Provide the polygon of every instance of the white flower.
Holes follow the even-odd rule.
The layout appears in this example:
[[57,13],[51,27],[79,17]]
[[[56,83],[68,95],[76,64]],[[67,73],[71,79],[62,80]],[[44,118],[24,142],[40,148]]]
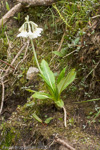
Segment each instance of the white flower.
[[23,31],[16,36],[18,37],[22,37],[27,38],[28,36],[27,32],[25,31]]
[[41,28],[36,28],[36,31],[35,29],[34,34],[36,34],[38,37],[40,35],[41,37],[40,33],[44,30]]
[[30,31],[27,33],[29,38],[32,39],[37,38],[38,36],[42,36],[40,34],[42,30],[43,32],[43,29],[41,28],[35,28],[37,29],[33,32]]
[[26,21],[21,27],[19,30],[20,33],[16,36],[18,37],[22,37],[26,38],[29,37],[31,39],[38,38],[36,37],[41,36],[41,32],[44,30],[42,28],[38,28],[38,25],[31,21],[29,21],[29,17],[28,15],[25,19]]

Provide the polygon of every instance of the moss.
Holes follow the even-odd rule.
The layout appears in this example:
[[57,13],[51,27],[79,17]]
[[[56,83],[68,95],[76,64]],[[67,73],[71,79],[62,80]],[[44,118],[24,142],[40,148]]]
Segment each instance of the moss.
[[[4,146],[20,145],[19,140],[23,139],[26,143],[28,140],[30,145],[31,141],[36,141],[36,144],[41,141],[41,137],[47,140],[52,137],[54,133],[57,134],[57,133],[63,137],[65,137],[71,141],[77,140],[75,141],[82,143],[86,143],[87,137],[91,139],[87,141],[91,144],[93,140],[92,136],[84,132],[82,128],[77,126],[76,119],[74,122],[73,116],[76,112],[76,108],[81,107],[79,106],[72,105],[72,102],[75,101],[77,87],[73,85],[70,89],[61,94],[65,101],[65,105],[67,109],[67,112],[70,112],[68,120],[68,125],[66,129],[63,126],[63,113],[61,109],[57,109],[54,104],[50,101],[35,100],[28,98],[28,102],[26,102],[28,97],[32,95],[32,94],[25,91],[24,86],[30,86],[30,83],[27,85],[26,74],[27,71],[30,66],[36,66],[33,55],[32,50],[29,45],[28,57],[25,63],[20,64],[17,71],[19,75],[14,78],[13,74],[8,76],[12,84],[16,77],[16,81],[13,86],[14,87],[9,86],[7,91],[6,89],[6,94],[10,90],[11,95],[14,96],[12,93],[15,92],[15,95],[14,99],[19,101],[19,105],[23,101],[24,106],[18,106],[15,112],[11,114],[11,116],[7,122],[5,122],[3,126],[0,125],[2,133],[0,138],[3,139],[1,143],[2,144],[0,148]],[[79,27],[82,29],[85,25],[84,21],[75,21],[75,25],[73,21],[71,25],[76,27],[68,32],[65,31],[65,26],[64,24],[57,14],[55,14],[55,10],[49,7],[35,7],[33,8],[25,8],[22,20],[19,24],[21,25],[26,15],[25,11],[30,14],[30,19],[39,24],[39,28],[43,26],[44,30],[42,37],[41,37],[34,42],[39,60],[39,63],[44,58],[49,62],[53,71],[58,71],[67,65],[70,67],[74,58],[71,54],[70,57],[61,58],[57,56],[51,61],[53,57],[52,51],[56,51],[59,47],[63,32],[65,32],[64,39],[60,49],[66,48],[66,53],[69,53],[77,47],[68,47],[68,45],[72,43],[73,39],[75,39]],[[48,117],[53,117],[53,119],[48,125],[42,124],[35,120],[32,116],[34,112],[45,122],[45,115]],[[8,47],[7,41],[4,36],[4,44],[2,50],[0,54],[1,58],[5,59],[7,56],[6,52]],[[10,37],[9,39],[16,45],[19,46],[22,44],[18,41],[20,40],[13,41],[12,36],[18,30],[15,29],[7,31]],[[42,82],[38,76],[36,80],[40,82],[35,88],[39,91],[46,90],[46,86]],[[12,56],[16,56],[17,52],[16,47],[12,52]],[[15,65],[23,58],[23,52],[20,57],[17,61]],[[86,116],[92,108],[89,107],[85,112]],[[98,144],[97,137],[94,136],[96,142],[96,139]],[[88,105],[83,105],[85,106],[80,106],[85,108]],[[32,80],[31,85],[35,84]],[[56,69],[57,64],[60,66]],[[79,64],[76,69],[79,69]],[[79,73],[79,78],[82,77]],[[71,95],[69,100],[68,96]],[[74,65],[76,68],[76,63]],[[57,7],[60,8],[60,6]],[[70,18],[73,19],[75,18]]]
[[7,127],[7,124],[4,124],[2,128],[3,128],[2,133],[1,131],[2,138],[1,136],[2,139],[0,145],[0,149],[3,150],[3,149],[8,150],[10,146],[14,146],[16,142],[17,142],[20,137],[20,133],[19,130],[18,130],[13,127]]

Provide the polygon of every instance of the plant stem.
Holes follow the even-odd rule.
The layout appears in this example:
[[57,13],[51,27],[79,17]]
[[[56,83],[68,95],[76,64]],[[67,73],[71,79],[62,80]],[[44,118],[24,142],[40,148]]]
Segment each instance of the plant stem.
[[66,119],[67,115],[65,107],[63,105],[64,117],[64,126],[67,127],[66,123]]
[[31,38],[31,42],[34,55],[37,66],[41,74],[41,72],[40,65],[39,65],[37,57],[34,46],[32,39]]

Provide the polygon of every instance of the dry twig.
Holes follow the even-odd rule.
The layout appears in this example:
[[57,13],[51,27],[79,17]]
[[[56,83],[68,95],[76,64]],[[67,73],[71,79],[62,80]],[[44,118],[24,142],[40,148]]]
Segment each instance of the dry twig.
[[9,46],[7,50],[7,58],[11,58],[11,50],[10,52],[11,47],[11,43],[6,32],[5,33],[7,39],[7,43]]
[[[58,51],[60,51],[64,40],[65,33],[64,33],[61,39],[60,44],[57,50]],[[51,65],[51,63],[56,56],[57,55],[54,55],[51,60],[50,63]]]
[[[11,66],[12,66],[21,53],[25,48],[27,44],[26,42],[23,47],[22,45],[22,47],[13,60],[12,59]],[[5,77],[9,71],[10,67],[8,67],[8,69],[6,71]]]
[[44,6],[42,5],[46,6],[50,5],[58,0],[17,0],[18,2],[24,4],[25,5],[26,3],[26,5],[39,6],[41,5]]
[[1,78],[2,90],[2,97],[0,110],[0,115],[2,112],[4,101],[4,97],[5,89],[4,85],[3,78]]
[[[27,51],[28,47],[26,47],[27,43],[28,42],[26,42],[19,51],[14,58],[11,63],[12,64],[9,64],[6,62],[0,59],[0,61],[4,63],[9,66],[6,70],[2,70],[1,75],[0,73],[0,77],[2,88],[2,96],[0,110],[0,115],[2,113],[4,102],[4,98],[5,96],[4,97],[5,92],[5,88],[4,85],[6,80],[7,82],[6,78],[9,74],[10,67],[11,68],[15,69],[12,65],[14,64],[16,60],[20,55],[21,53],[25,48],[25,46]],[[25,52],[25,56],[23,60],[25,59],[27,55],[26,54]],[[12,71],[11,69],[11,71],[10,74]]]
[[27,43],[27,46],[25,50],[24,56],[22,60],[18,62],[18,64],[16,65],[14,73],[15,73],[15,72],[19,65],[21,63],[26,59],[28,55],[27,56],[27,52],[29,47],[30,40],[28,39],[26,43]]
[[100,59],[93,69],[89,72],[85,78],[85,81],[91,73],[96,69],[100,62]]
[[13,69],[15,69],[13,66],[6,62],[0,59],[0,61],[11,67]]
[[64,146],[69,150],[75,150],[75,148],[74,148],[67,143],[63,140],[57,137],[57,134],[55,137],[55,142],[56,142],[63,145]]
[[14,16],[17,12],[21,12],[20,11],[24,5],[24,8],[26,4],[26,8],[28,6],[41,6],[39,5],[43,6],[44,4],[44,6],[53,5],[51,4],[57,1],[55,0],[17,0],[19,3],[16,5],[5,14],[0,20],[0,27],[1,27],[6,23],[8,22],[10,18]]
[[1,27],[7,22],[8,22],[9,19],[14,16],[16,12],[20,11],[21,7],[22,9],[22,4],[20,3],[16,5],[5,14],[0,20],[0,27]]

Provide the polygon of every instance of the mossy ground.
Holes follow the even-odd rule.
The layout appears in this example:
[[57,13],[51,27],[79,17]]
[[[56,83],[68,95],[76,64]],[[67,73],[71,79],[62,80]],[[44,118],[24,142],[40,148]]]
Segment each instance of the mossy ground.
[[[45,149],[46,146],[48,150],[49,149],[53,149],[53,148],[55,144],[55,149],[56,149],[58,145],[56,143],[49,148],[50,143],[52,143],[56,134],[62,138],[66,139],[72,145],[77,149],[87,150],[92,149],[90,150],[95,150],[100,148],[99,137],[99,133],[98,136],[93,133],[93,126],[86,126],[85,118],[84,121],[81,115],[80,117],[70,114],[68,119],[67,122],[67,128],[64,128],[63,123],[63,111],[61,110],[57,110],[53,104],[40,104],[35,106],[33,102],[33,106],[28,106],[28,102],[27,104],[23,106],[17,107],[16,112],[13,112],[11,116],[7,121],[7,122],[2,123],[1,129],[2,133],[1,147],[1,150],[3,146],[13,147],[16,146],[20,147],[21,145],[22,147],[25,142],[26,147],[31,144],[33,146],[39,148]],[[34,119],[33,115],[34,111],[44,122],[47,117],[53,117],[52,121],[48,124],[42,123],[40,123]],[[22,143],[23,140],[23,145]]]
[[[15,39],[18,32],[18,28],[21,26],[24,21],[25,16],[28,14],[31,20],[35,22],[44,29],[42,36],[38,39],[34,40],[34,43],[39,61],[40,63],[43,58],[50,63],[50,67],[56,75],[64,68],[62,67],[68,66],[68,71],[72,66],[77,68],[77,79],[62,95],[68,115],[67,120],[67,128],[64,128],[63,121],[63,113],[62,109],[57,109],[52,101],[43,101],[39,100],[35,101],[31,98],[32,93],[27,92],[25,89],[26,87],[35,90],[47,89],[46,88],[41,80],[40,82],[40,77],[38,77],[32,81],[27,81],[26,76],[27,69],[31,66],[36,66],[31,47],[31,45],[29,45],[27,53],[27,58],[20,64],[15,73],[11,73],[7,78],[8,81],[5,85],[5,99],[3,111],[0,120],[1,125],[0,126],[1,135],[0,136],[0,149],[7,149],[12,146],[14,150],[16,145],[19,150],[21,146],[25,148],[25,147],[29,146],[34,149],[45,149],[45,147],[52,150],[55,149],[59,150],[59,144],[54,143],[51,147],[50,145],[53,141],[56,134],[62,138],[66,140],[74,147],[78,150],[100,150],[99,134],[100,130],[100,120],[99,115],[95,120],[94,117],[98,111],[97,107],[99,107],[100,102],[82,103],[74,103],[84,100],[88,99],[97,98],[100,96],[99,89],[99,64],[97,67],[95,76],[93,74],[86,79],[85,82],[82,80],[84,75],[85,77],[94,67],[96,62],[98,64],[99,57],[99,45],[96,44],[96,41],[91,45],[90,37],[92,39],[99,33],[98,25],[93,30],[88,30],[88,20],[82,22],[78,24],[77,28],[71,30],[71,28],[66,32],[66,26],[58,15],[55,9],[51,7],[39,7],[23,9],[20,20],[13,19],[6,25],[7,29],[3,28],[2,32],[0,35],[2,40],[0,40],[1,44],[0,53],[0,58],[10,63],[11,61],[18,52],[20,48],[26,41],[25,40]],[[77,38],[77,32],[78,28],[83,28],[83,31],[87,34],[79,36],[81,43],[75,43],[75,39]],[[66,51],[65,57],[54,56],[53,51],[57,51],[59,49],[64,52]],[[11,57],[7,57],[7,52],[9,45],[7,38],[5,34],[5,30],[6,32],[12,47],[11,51]],[[33,113],[36,113],[43,121],[43,123],[36,121],[33,116]],[[14,65],[15,68],[19,61],[24,57],[25,51],[23,51],[18,59]],[[77,47],[81,47],[81,50],[76,52],[71,55],[67,56],[66,55],[73,51],[77,49]],[[53,117],[49,124],[45,124],[44,121],[49,117]],[[97,25],[100,23],[97,19],[90,22],[91,24],[97,21]],[[6,69],[6,65],[1,63],[1,67]],[[99,14],[99,10],[97,7],[95,13]],[[76,27],[73,20],[71,26]],[[94,84],[94,90],[91,86],[90,82]],[[88,41],[87,35],[90,35]],[[98,52],[94,53],[95,49]],[[82,44],[86,41],[84,46]],[[90,49],[88,54],[88,48]],[[90,60],[89,62],[86,60]]]

